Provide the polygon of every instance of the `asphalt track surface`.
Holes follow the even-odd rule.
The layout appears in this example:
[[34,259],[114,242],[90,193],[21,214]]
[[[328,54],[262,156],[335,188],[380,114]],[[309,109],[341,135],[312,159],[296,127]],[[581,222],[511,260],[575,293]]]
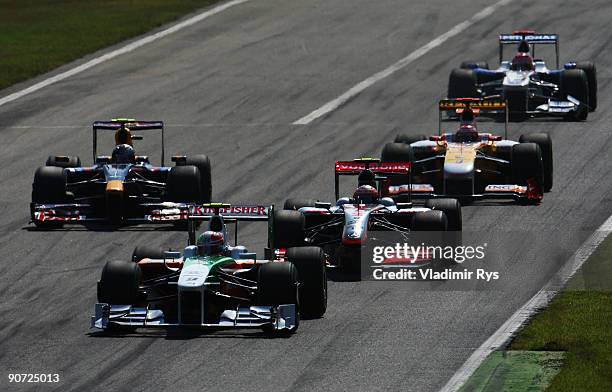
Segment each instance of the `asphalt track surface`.
[[[612,141],[610,81],[612,34],[607,27],[612,10],[610,1],[514,2],[433,50],[407,68],[374,85],[331,114],[304,127],[289,124],[466,19],[486,5],[488,1],[317,1],[254,0],[226,11],[196,25],[9,104],[0,107],[0,255],[0,390],[321,390],[389,390],[432,391],[441,388],[467,357],[556,272],[584,239],[612,213],[610,168]],[[175,336],[158,333],[109,338],[88,335],[88,319],[95,301],[95,283],[106,259],[128,258],[134,245],[148,242],[177,247],[184,243],[185,233],[159,230],[88,231],[78,228],[48,232],[29,230],[28,209],[33,171],[51,154],[79,154],[85,162],[91,162],[91,121],[120,115],[167,121],[167,153],[207,153],[213,162],[214,199],[231,202],[280,202],[289,196],[333,198],[333,160],[374,154],[398,132],[433,133],[437,125],[436,100],[444,95],[449,72],[464,59],[496,61],[496,34],[526,27],[561,34],[561,59],[595,60],[599,74],[599,109],[584,123],[541,120],[510,124],[510,137],[537,131],[551,132],[556,167],[554,189],[540,206],[489,205],[464,207],[464,227],[485,232],[483,242],[508,244],[499,250],[499,283],[461,289],[450,283],[405,283],[329,282],[329,310],[323,319],[303,322],[297,334],[288,339],[267,339],[256,333],[222,333]],[[7,373],[60,373],[60,384],[8,385]],[[264,234],[252,225],[241,234],[242,242],[261,249]],[[156,151],[151,138],[139,144],[142,150]]]

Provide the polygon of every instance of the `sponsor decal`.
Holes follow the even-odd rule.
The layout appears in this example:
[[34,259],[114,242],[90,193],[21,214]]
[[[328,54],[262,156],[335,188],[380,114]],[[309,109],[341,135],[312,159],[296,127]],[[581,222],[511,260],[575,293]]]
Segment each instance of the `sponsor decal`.
[[471,109],[486,110],[499,110],[503,109],[507,106],[504,101],[494,100],[474,100],[476,101],[468,100],[464,101],[458,100],[441,100],[439,103],[440,110],[449,111],[462,110],[469,106]]
[[217,209],[221,215],[246,216],[268,216],[268,207],[264,206],[250,205],[237,205],[235,206],[218,208],[219,207],[195,206],[191,207],[191,214],[196,215],[203,216],[214,215]]
[[[410,163],[386,163],[368,163],[368,167],[370,171],[381,173],[408,173],[410,168]],[[358,173],[366,169],[366,163],[347,161],[337,161],[335,165],[335,169],[336,173]]]
[[513,185],[507,184],[509,185],[489,185],[485,188],[485,192],[499,192],[506,193],[504,192],[517,193],[522,194],[527,192],[527,187],[525,186]]
[[519,42],[524,39],[528,42],[549,41],[556,41],[559,37],[555,34],[534,34],[528,35],[504,34],[499,36],[499,40],[502,41],[515,42]]
[[388,191],[389,195],[394,195],[411,192],[409,191],[412,190],[412,192],[427,193],[434,193],[434,187],[429,184],[412,184],[411,186],[407,185],[389,186]]

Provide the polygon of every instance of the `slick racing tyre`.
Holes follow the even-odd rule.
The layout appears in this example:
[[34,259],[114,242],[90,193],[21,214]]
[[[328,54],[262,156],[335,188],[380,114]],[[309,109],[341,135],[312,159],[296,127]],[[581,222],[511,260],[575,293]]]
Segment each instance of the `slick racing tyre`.
[[448,230],[448,223],[447,218],[444,212],[439,210],[433,210],[431,211],[417,212],[414,216],[412,223],[412,230],[417,231],[435,231],[442,232]]
[[598,99],[598,88],[596,70],[596,66],[591,62],[586,61],[582,62],[576,62],[576,68],[584,71],[586,75],[588,84],[589,98],[589,111],[593,112],[597,109]]
[[300,297],[298,289],[299,285],[298,269],[291,262],[270,262],[262,265],[258,269],[257,297],[256,301],[258,305],[267,306],[273,306],[287,304],[294,304],[297,306],[296,323],[296,328],[291,333],[295,332],[299,326],[300,312]]
[[477,77],[475,72],[470,69],[455,69],[450,73],[448,88],[448,98],[478,98],[480,95],[477,89]]
[[298,211],[286,210],[274,210],[273,217],[273,247],[277,249],[284,249],[292,247],[305,246],[305,222],[304,215]]
[[303,207],[315,207],[316,200],[312,199],[304,199],[290,198],[285,201],[283,209],[286,210],[298,210]]
[[542,157],[540,147],[534,143],[521,143],[513,146],[512,153],[512,159],[511,164],[514,181],[519,185],[527,185],[527,181],[532,178],[536,183],[543,191],[544,187],[544,170]]
[[394,143],[401,143],[410,145],[411,144],[418,141],[426,140],[427,138],[426,136],[421,134],[417,135],[398,134],[394,140]]
[[549,134],[543,133],[535,133],[537,134],[521,135],[519,139],[520,143],[536,143],[540,148],[543,164],[544,187],[543,188],[544,192],[550,192],[553,185],[553,160],[552,141]]
[[[454,238],[453,243],[449,243],[448,232],[448,221],[444,212],[439,210],[429,210],[431,211],[419,212],[414,215],[412,226],[412,241],[417,244],[423,243],[427,246],[438,246],[457,245]],[[443,264],[444,260],[440,255],[432,255],[430,260],[434,268],[437,268]]]
[[325,260],[325,255],[321,248],[317,247],[301,247],[287,249],[287,260],[297,268],[300,285],[299,287],[300,299],[300,314],[302,318],[320,318],[324,315],[327,305],[327,284]]
[[171,169],[167,177],[166,190],[166,200],[173,202],[191,202],[198,203],[201,199],[201,189],[200,172],[197,166],[188,165],[190,166],[176,166]]
[[77,156],[49,156],[46,162],[45,166],[52,166],[64,168],[74,168],[81,167],[81,159]]
[[[414,161],[414,153],[412,148],[409,144],[399,143],[387,143],[383,148],[381,154],[381,162],[405,162],[409,163]],[[399,185],[408,184],[410,181],[409,175],[404,176],[402,175],[396,175],[394,176],[390,176],[389,181],[391,185]]]
[[209,158],[206,155],[200,154],[198,155],[188,156],[186,160],[186,165],[196,166],[199,170],[200,175],[200,179],[201,203],[207,203],[211,202],[212,196],[212,187],[211,166]]
[[487,69],[488,71],[489,67],[488,62],[484,61],[463,61],[460,66],[461,69],[472,69],[476,68]]
[[37,169],[35,173],[32,192],[32,202],[37,203],[63,203],[67,201],[66,186],[66,175],[63,168],[50,166],[44,166]]
[[142,245],[138,245],[134,250],[132,254],[132,261],[136,263],[146,258],[151,259],[164,259],[164,251],[161,247]]
[[[590,107],[589,98],[589,87],[586,72],[580,69],[571,69],[561,71],[560,84],[561,93],[564,100],[569,95]],[[588,110],[579,109],[567,115],[567,119],[577,121],[582,121],[587,119],[588,114]]]
[[[66,174],[63,168],[51,166],[44,166],[38,168],[35,173],[31,198],[33,203],[43,204],[48,203],[50,204],[65,203],[70,201],[67,193],[66,182]],[[61,221],[40,221],[34,220],[35,225],[39,228],[49,229],[62,227]]]
[[461,205],[457,199],[449,198],[441,198],[439,199],[428,199],[425,204],[425,207],[434,210],[442,211],[446,217],[447,223],[447,231],[462,231],[462,224]]
[[412,147],[406,144],[402,143],[387,143],[383,148],[381,154],[381,162],[411,162],[414,160],[414,156]]
[[137,304],[140,299],[139,286],[142,279],[142,273],[138,264],[131,262],[117,260],[106,262],[102,272],[101,278],[98,284],[98,302],[119,305],[130,305]]

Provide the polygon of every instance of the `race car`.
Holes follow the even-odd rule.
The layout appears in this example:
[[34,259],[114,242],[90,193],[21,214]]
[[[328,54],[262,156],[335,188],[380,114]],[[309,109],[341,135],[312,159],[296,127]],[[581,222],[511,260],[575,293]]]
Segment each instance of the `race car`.
[[[189,206],[195,203],[210,202],[212,189],[210,160],[206,155],[173,156],[174,167],[165,167],[164,124],[160,121],[138,121],[131,119],[114,119],[108,122],[99,121],[93,122],[93,166],[82,167],[80,158],[75,156],[50,156],[45,165],[36,170],[32,189],[31,220],[37,227],[50,228],[60,227],[65,223],[109,222],[113,224],[147,223],[162,223],[186,221]],[[161,166],[152,165],[148,156],[136,155],[133,141],[142,140],[143,136],[131,132],[144,132],[153,130],[161,131]],[[115,146],[110,156],[97,155],[98,131],[115,131]]]
[[[194,327],[203,328],[260,328],[269,332],[296,332],[301,317],[318,318],[325,314],[327,303],[326,258],[319,247],[283,248],[279,249],[265,248],[266,260],[258,260],[255,252],[249,252],[245,246],[237,245],[238,221],[268,221],[270,235],[274,236],[275,229],[272,224],[273,206],[254,206],[214,203],[191,208],[188,220],[189,243],[182,252],[166,251],[150,246],[140,246],[134,250],[131,261],[108,261],[104,267],[98,285],[98,300],[91,322],[91,328],[111,332],[126,332],[138,328]],[[228,244],[227,223],[234,224],[235,241],[234,246]],[[206,229],[198,234],[201,221],[208,221]],[[282,246],[280,237],[276,237],[277,243]]]
[[[589,112],[597,109],[597,87],[596,66],[591,62],[568,62],[559,70],[559,39],[557,34],[537,34],[533,31],[519,30],[509,34],[499,34],[499,55],[500,67],[491,71],[486,61],[464,61],[459,69],[453,70],[450,75],[448,87],[448,98],[474,97],[479,98],[499,98],[508,102],[509,111],[512,116],[520,118],[538,116],[560,116],[570,120],[586,120]],[[556,57],[556,69],[550,69],[544,60],[535,58],[536,46],[554,45]],[[503,48],[508,45],[518,45],[518,50],[512,60],[503,60]]]
[[[389,192],[390,182],[393,178],[406,176],[410,170],[410,164],[406,162],[390,163],[373,158],[360,158],[352,161],[336,161],[335,166],[335,203],[321,202],[313,200],[286,199],[284,206],[284,210],[277,215],[277,225],[282,225],[287,236],[291,235],[294,244],[303,243],[322,247],[329,257],[329,267],[341,269],[350,274],[359,273],[361,265],[361,252],[366,239],[376,231],[392,231],[400,233],[409,241],[410,232],[415,231],[448,232],[460,233],[462,229],[461,207],[457,199],[444,199],[428,200],[424,206],[415,206],[410,202],[396,203]],[[358,186],[350,197],[340,197],[340,176],[358,176]]]
[[[471,98],[440,100],[439,105],[439,126],[438,135],[427,138],[423,135],[412,136],[398,135],[393,143],[388,143],[383,147],[381,160],[389,162],[410,162],[412,167],[410,179],[405,177],[390,186],[390,194],[397,198],[402,198],[405,192],[411,192],[411,198],[456,197],[463,201],[471,201],[481,199],[512,199],[519,202],[538,203],[543,199],[543,193],[551,190],[553,183],[553,166],[552,143],[550,136],[544,133],[538,133],[521,136],[518,142],[507,139],[508,116],[506,102],[498,100],[488,100]],[[505,137],[479,131],[475,116],[484,116],[491,112],[505,112]],[[458,116],[461,120],[454,132],[442,133],[442,114],[449,111]]]

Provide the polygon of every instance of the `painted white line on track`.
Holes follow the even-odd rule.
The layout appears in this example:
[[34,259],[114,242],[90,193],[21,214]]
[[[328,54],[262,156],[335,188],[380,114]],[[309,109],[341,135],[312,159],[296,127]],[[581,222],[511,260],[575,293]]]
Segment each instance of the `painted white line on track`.
[[134,51],[136,49],[188,27],[237,5],[247,2],[251,0],[232,0],[205,11],[172,26],[166,29],[144,37],[115,50],[95,58],[87,62],[44,80],[24,89],[0,98],[0,106],[1,106],[44,88],[50,85],[68,78],[121,55]]
[[347,102],[374,84],[400,70],[423,56],[449,39],[459,34],[474,24],[489,16],[499,8],[509,3],[511,0],[500,0],[494,4],[485,8],[472,16],[470,19],[460,23],[445,33],[436,38],[385,69],[369,77],[351,88],[341,95],[325,104],[307,115],[293,122],[292,125],[306,125],[321,117],[325,116],[334,111]]
[[547,284],[514,313],[510,318],[479,347],[455,373],[440,392],[454,392],[459,390],[487,357],[491,353],[506,344],[527,321],[530,317],[547,305],[551,300],[561,289],[612,231],[612,216],[610,216],[581,246],[554,276],[549,280]]

